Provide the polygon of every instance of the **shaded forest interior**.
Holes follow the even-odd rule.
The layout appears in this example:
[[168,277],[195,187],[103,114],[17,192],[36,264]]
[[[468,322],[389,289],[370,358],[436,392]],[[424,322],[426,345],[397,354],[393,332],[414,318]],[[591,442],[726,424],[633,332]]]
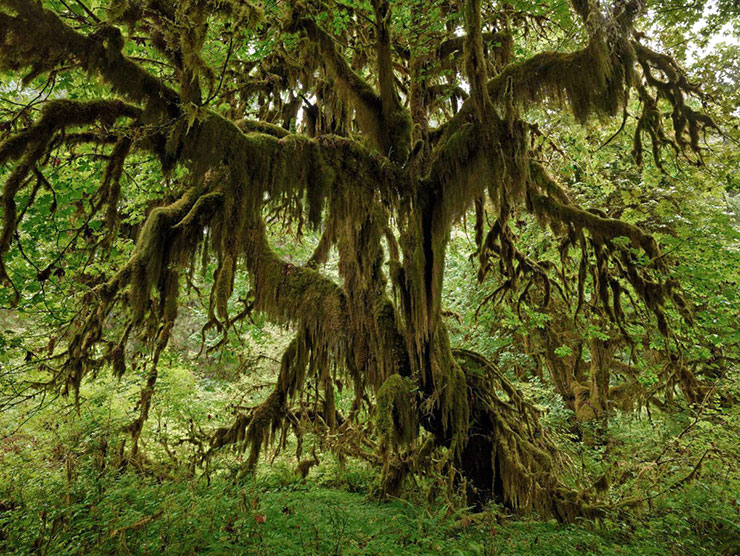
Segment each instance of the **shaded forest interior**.
[[[665,553],[674,542],[678,553],[736,553],[740,548],[740,180],[740,10],[736,2],[656,0],[505,0],[312,0],[286,3],[269,0],[0,0],[0,433],[0,549],[23,553],[189,553],[535,553],[540,534],[562,553],[603,552]],[[368,518],[377,510],[393,526]]]

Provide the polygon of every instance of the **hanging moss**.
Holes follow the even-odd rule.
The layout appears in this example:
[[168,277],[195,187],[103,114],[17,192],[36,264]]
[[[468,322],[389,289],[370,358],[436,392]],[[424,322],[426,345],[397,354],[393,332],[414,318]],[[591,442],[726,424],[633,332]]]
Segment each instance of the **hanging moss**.
[[[330,36],[312,20],[301,16],[302,5],[294,8],[291,30],[302,30],[316,44],[323,55],[322,61],[340,89],[342,94],[350,98],[357,115],[357,120],[362,130],[370,140],[371,145],[395,162],[405,162],[411,145],[411,118],[407,111],[401,107],[399,103],[380,96],[358,75],[349,66],[344,58],[338,51]],[[392,76],[384,81],[392,80]]]
[[100,191],[101,201],[107,205],[106,218],[107,236],[106,241],[109,246],[112,242],[117,230],[119,219],[118,205],[120,200],[121,190],[121,186],[120,182],[126,157],[129,155],[133,142],[130,138],[123,136],[116,144],[112,151],[108,165],[106,167],[105,173]]
[[117,281],[130,281],[130,297],[131,307],[135,320],[141,320],[148,307],[152,287],[158,282],[163,271],[166,271],[169,261],[176,258],[177,250],[172,248],[172,241],[171,230],[189,211],[198,195],[196,190],[192,189],[181,199],[166,207],[155,208],[147,219],[140,234],[133,255],[126,265],[110,282],[111,288]]
[[572,53],[550,52],[538,54],[523,62],[508,66],[490,82],[488,88],[492,98],[502,98],[508,81],[512,80],[515,101],[534,102],[548,96],[557,100],[564,98],[577,119],[582,120],[594,112],[610,116],[615,115],[625,99],[625,90],[632,85],[632,68],[635,56],[629,45],[621,42],[611,46],[597,39],[592,39],[584,49]]

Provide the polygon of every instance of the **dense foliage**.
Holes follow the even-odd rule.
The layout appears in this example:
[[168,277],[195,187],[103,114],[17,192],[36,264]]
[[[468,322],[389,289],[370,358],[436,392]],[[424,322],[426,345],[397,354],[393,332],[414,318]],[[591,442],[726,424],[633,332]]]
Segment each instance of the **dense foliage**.
[[0,549],[33,552],[162,552],[369,553],[451,551],[476,554],[521,551],[593,551],[665,552],[740,551],[740,269],[738,8],[734,2],[614,1],[313,1],[292,3],[233,0],[0,0],[0,224],[0,425]]

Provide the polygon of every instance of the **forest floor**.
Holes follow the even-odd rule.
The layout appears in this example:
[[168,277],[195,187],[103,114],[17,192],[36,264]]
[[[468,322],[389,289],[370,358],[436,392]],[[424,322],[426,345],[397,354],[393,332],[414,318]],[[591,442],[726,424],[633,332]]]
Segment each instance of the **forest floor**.
[[439,502],[432,504],[411,497],[380,502],[372,497],[374,475],[372,470],[324,465],[314,468],[305,483],[287,464],[277,463],[256,477],[245,481],[174,478],[167,480],[147,478],[135,472],[93,474],[73,472],[73,480],[51,476],[27,492],[22,512],[6,501],[0,519],[0,550],[15,553],[68,554],[258,554],[270,555],[431,554],[468,555],[521,554],[563,555],[578,554],[732,554],[737,546],[731,539],[723,545],[713,520],[702,520],[701,488],[692,488],[653,507],[630,522],[608,520],[567,525],[513,517],[499,507],[477,514]]

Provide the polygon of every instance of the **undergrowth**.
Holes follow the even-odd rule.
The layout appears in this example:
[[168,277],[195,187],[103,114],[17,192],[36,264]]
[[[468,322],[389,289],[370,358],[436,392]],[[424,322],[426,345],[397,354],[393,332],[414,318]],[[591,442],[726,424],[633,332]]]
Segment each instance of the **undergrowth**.
[[[408,484],[402,498],[377,500],[378,471],[358,462],[340,462],[326,453],[304,480],[296,471],[294,461],[284,455],[268,461],[255,476],[238,478],[243,458],[238,452],[225,453],[207,473],[152,461],[146,472],[116,465],[116,435],[110,436],[108,449],[101,454],[100,439],[84,432],[99,426],[104,415],[114,420],[118,405],[111,401],[85,413],[69,413],[67,423],[37,417],[25,431],[3,439],[0,461],[0,552],[22,554],[251,554],[279,555],[308,554],[449,554],[480,555],[509,554],[736,554],[740,549],[740,518],[737,483],[731,474],[720,475],[724,467],[709,465],[697,480],[650,500],[648,506],[637,512],[620,512],[595,522],[585,521],[570,525],[512,516],[504,507],[492,506],[477,514],[457,501],[436,494],[433,475]],[[595,450],[580,455],[582,465],[597,469],[617,460],[650,453],[650,420],[633,420],[612,424],[614,443],[606,454]],[[161,428],[186,428],[191,416],[201,418],[197,394],[190,408],[180,407],[161,417]],[[170,388],[161,395],[181,396],[180,388],[193,388],[183,369],[170,369]],[[154,437],[162,432],[153,429],[146,440],[156,454]],[[188,451],[179,451],[184,463]],[[87,399],[96,400],[94,390]]]

